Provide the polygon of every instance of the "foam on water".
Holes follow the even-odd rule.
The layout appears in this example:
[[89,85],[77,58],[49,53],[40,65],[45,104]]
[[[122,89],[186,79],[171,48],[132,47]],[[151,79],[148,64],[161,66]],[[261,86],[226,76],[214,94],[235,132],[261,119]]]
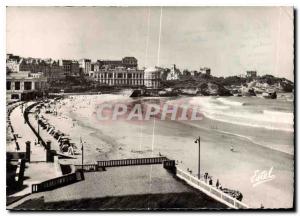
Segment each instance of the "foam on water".
[[216,99],[224,104],[230,105],[233,106],[242,106],[245,104],[241,102],[231,101],[224,98],[218,98]]
[[[226,99],[220,98],[215,99],[214,97],[204,98],[195,97],[189,102],[192,104],[198,106],[203,113],[206,117],[214,120],[240,125],[254,127],[259,127],[272,130],[279,130],[293,132],[293,113],[268,110],[260,110],[250,109],[248,106],[247,109],[243,106],[244,103],[232,101]],[[220,104],[216,102],[222,102]]]

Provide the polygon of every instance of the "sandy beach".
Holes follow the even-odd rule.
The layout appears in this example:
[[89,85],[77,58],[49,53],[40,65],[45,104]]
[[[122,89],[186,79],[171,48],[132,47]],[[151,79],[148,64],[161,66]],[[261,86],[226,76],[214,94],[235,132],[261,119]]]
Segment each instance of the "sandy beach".
[[[141,103],[157,103],[158,100],[170,103],[178,101],[194,105],[197,104],[204,113],[204,118],[200,121],[179,121],[152,119],[145,121],[99,121],[96,115],[97,105],[108,101],[127,103],[136,103],[138,99],[133,99],[119,95],[83,95],[79,96],[69,96],[54,106],[59,115],[47,114],[43,113],[44,117],[59,130],[70,135],[72,141],[77,147],[80,153],[80,137],[85,141],[85,163],[92,163],[98,160],[130,158],[164,155],[178,161],[180,167],[184,169],[190,168],[197,175],[198,147],[194,142],[194,138],[201,136],[201,173],[207,172],[213,177],[214,183],[218,178],[223,187],[240,190],[244,196],[243,201],[251,207],[260,207],[262,203],[265,208],[285,208],[292,207],[294,174],[293,156],[293,122],[287,120],[293,111],[292,103],[280,102],[275,106],[274,101],[269,102],[263,99],[251,98],[233,98],[217,99],[208,97],[182,98],[171,99],[165,98],[155,99],[143,98]],[[256,170],[271,170],[275,179],[253,187],[251,180]],[[73,162],[80,164],[81,156]],[[276,119],[282,119],[281,124],[277,124]],[[251,119],[258,119],[254,125]],[[241,118],[248,115],[250,120]],[[273,107],[280,107],[280,110],[274,110]],[[230,151],[230,147],[234,147],[234,152]],[[275,116],[273,120],[269,118]]]

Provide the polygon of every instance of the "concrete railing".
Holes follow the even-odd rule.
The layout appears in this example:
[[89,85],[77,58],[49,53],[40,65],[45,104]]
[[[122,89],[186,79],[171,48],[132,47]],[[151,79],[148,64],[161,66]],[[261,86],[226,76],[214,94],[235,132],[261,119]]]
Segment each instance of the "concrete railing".
[[98,168],[99,167],[111,167],[124,166],[143,165],[158,164],[162,164],[163,162],[164,161],[169,160],[165,157],[153,157],[151,158],[143,158],[129,159],[113,160],[101,161],[97,161]]
[[33,184],[32,187],[32,193],[35,193],[49,190],[57,188],[71,184],[85,179],[82,172],[76,171],[77,172],[65,175],[52,179],[42,182],[38,184]]
[[20,185],[24,184],[23,183],[24,174],[25,168],[25,160],[21,159],[19,159],[18,162],[16,172],[15,181]]
[[249,208],[247,205],[216,188],[210,185],[203,181],[198,179],[190,174],[181,170],[177,168],[176,171],[176,176],[188,183],[190,185],[197,189],[198,189],[206,194],[211,197],[223,203],[229,207],[236,209],[245,209]]

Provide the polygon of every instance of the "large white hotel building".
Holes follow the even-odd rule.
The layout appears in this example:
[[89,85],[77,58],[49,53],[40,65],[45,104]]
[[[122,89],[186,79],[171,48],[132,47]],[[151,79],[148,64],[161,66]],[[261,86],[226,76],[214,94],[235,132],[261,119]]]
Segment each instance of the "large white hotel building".
[[116,85],[121,86],[143,86],[144,84],[144,70],[133,69],[129,68],[130,69],[126,69],[123,67],[117,67],[113,69],[101,69],[97,71],[90,71],[90,77],[93,77],[93,79],[101,84],[106,84],[112,86]]
[[111,86],[117,86],[140,87],[145,86],[148,88],[160,88],[160,76],[161,70],[158,68],[151,68],[144,70],[139,70],[138,68],[137,59],[133,57],[126,57],[121,60],[98,60],[96,63],[92,64],[91,70],[89,73],[89,77],[101,84],[105,84]]

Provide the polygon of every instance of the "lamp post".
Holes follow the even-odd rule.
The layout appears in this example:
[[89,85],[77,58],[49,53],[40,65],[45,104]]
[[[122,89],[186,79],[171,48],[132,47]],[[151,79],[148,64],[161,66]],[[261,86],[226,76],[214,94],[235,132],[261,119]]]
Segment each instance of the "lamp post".
[[39,120],[39,116],[37,120],[38,126],[38,144],[40,144],[40,129]]
[[82,147],[81,146],[82,154],[82,159],[81,163],[82,167],[82,172],[84,169],[84,144],[83,146],[84,142],[82,140],[81,136],[80,139],[80,140]]
[[36,112],[36,116],[38,127],[38,144],[40,144],[40,130],[39,119],[39,115],[37,115],[41,112],[38,110]]
[[198,159],[198,178],[200,181],[200,135],[194,142],[199,144],[199,148]]

